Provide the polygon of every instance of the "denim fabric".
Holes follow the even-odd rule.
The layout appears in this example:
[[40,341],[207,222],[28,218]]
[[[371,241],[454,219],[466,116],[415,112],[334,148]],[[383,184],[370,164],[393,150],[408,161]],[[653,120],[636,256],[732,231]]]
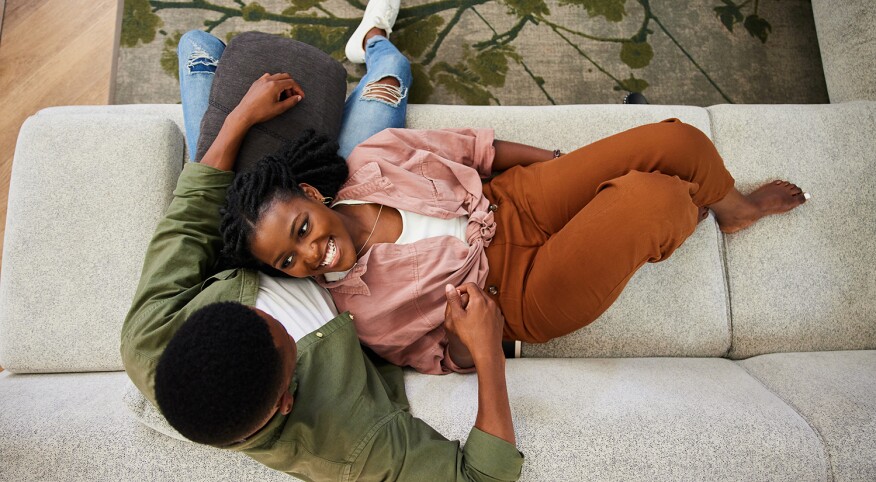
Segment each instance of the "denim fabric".
[[190,161],[194,161],[196,153],[201,121],[207,109],[209,97],[217,64],[225,49],[225,44],[211,34],[198,30],[188,32],[182,36],[178,45],[179,77],[188,156]]
[[[377,36],[369,39],[366,45],[366,57],[367,73],[350,95],[344,105],[343,120],[338,138],[340,155],[346,158],[355,146],[383,129],[391,127],[404,127],[407,103],[407,91],[412,81],[409,62],[385,37]],[[201,132],[201,121],[207,109],[215,68],[224,51],[224,44],[211,34],[201,31],[190,31],[181,38],[178,50],[179,56],[180,84],[189,159],[194,160],[197,152],[197,142]],[[390,76],[399,79],[401,98],[395,106],[382,100],[362,97],[363,91],[368,83]],[[311,103],[318,99],[307,98]]]
[[[354,90],[348,97],[345,103],[341,131],[338,141],[340,147],[339,154],[346,159],[354,147],[385,128],[405,127],[406,110],[408,97],[407,92],[412,80],[410,65],[408,61],[389,40],[381,36],[375,36],[366,41],[366,52],[365,56],[367,72]],[[396,107],[378,99],[362,98],[362,92],[369,82],[380,80],[388,76],[399,80],[402,97]]]

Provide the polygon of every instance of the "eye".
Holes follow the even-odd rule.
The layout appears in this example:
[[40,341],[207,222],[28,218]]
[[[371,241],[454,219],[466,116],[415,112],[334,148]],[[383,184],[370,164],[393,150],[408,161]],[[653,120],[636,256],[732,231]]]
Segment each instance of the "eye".
[[298,233],[300,237],[304,237],[306,235],[309,230],[309,219],[305,219],[305,221],[304,221],[299,229]]
[[294,255],[290,255],[282,261],[281,265],[281,269],[285,269],[291,265],[294,259]]

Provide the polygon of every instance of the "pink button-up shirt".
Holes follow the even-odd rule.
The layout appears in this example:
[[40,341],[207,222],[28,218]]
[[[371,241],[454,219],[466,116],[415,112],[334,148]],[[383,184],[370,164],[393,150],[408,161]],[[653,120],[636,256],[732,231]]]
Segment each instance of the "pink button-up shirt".
[[357,265],[341,280],[334,282],[319,279],[320,284],[329,289],[338,309],[352,312],[360,340],[385,359],[397,365],[410,366],[423,373],[442,374],[452,371],[464,371],[451,360],[447,350],[448,338],[443,324],[445,303],[444,285],[473,282],[482,287],[487,277],[488,266],[484,248],[489,245],[495,232],[494,217],[483,194],[481,178],[491,175],[494,153],[492,129],[462,129],[430,130],[386,129],[356,147],[347,160],[351,175],[336,196],[336,200],[362,200],[443,219],[468,215],[467,244],[452,236],[427,238],[410,244],[375,243],[358,261]]

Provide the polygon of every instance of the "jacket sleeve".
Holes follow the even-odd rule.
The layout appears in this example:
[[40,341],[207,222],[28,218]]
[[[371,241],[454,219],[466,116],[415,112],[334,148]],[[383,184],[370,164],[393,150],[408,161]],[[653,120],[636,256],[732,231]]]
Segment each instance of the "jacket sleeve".
[[406,412],[399,412],[397,416],[390,420],[379,430],[354,463],[350,480],[369,481],[400,480],[483,481],[515,481],[519,479],[524,458],[514,445],[475,428],[471,429],[465,445],[461,447],[459,441],[449,441],[423,421]]
[[126,370],[136,386],[154,403],[153,370],[166,342],[178,327],[172,323],[176,316],[199,292],[215,263],[221,243],[218,227],[220,219],[219,210],[224,201],[227,188],[235,174],[195,163],[188,163],[184,167],[174,191],[174,196],[147,249],[140,280],[130,309],[123,324],[121,350]]
[[493,146],[495,132],[491,129],[457,129],[423,130],[391,128],[383,130],[355,148],[348,159],[352,173],[362,163],[367,163],[374,159],[381,159],[415,172],[425,153],[432,153],[444,159],[468,166],[476,170],[483,179],[492,175],[492,167],[495,150]]

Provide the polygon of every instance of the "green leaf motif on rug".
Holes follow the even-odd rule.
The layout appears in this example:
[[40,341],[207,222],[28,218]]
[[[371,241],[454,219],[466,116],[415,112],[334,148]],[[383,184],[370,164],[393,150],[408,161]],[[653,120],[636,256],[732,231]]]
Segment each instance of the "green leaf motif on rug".
[[184,32],[179,31],[175,31],[173,35],[166,37],[164,43],[160,59],[160,64],[163,71],[169,75],[179,80],[179,65],[177,47]]
[[588,16],[592,18],[594,17],[601,16],[607,20],[613,22],[621,22],[627,14],[625,8],[626,0],[560,0],[560,5],[577,5],[583,7],[587,10]]
[[755,14],[747,16],[744,22],[744,26],[751,36],[758,38],[762,43],[766,43],[768,36],[772,29],[770,24],[764,19]]
[[302,24],[291,27],[288,36],[289,37],[315,47],[327,53],[337,60],[341,61],[345,58],[344,49],[348,35],[347,29],[308,24]]
[[510,12],[521,18],[526,17],[544,15],[550,15],[550,11],[549,9],[543,0],[502,0],[509,8]]
[[428,102],[434,90],[430,77],[424,66],[420,64],[411,64],[412,84],[409,88],[409,103],[423,104]]
[[622,80],[620,86],[615,86],[614,90],[618,91],[622,91],[635,92],[641,93],[649,87],[649,83],[643,79],[638,79],[631,73],[629,78]]
[[294,15],[300,12],[306,11],[310,9],[320,5],[323,0],[290,0],[291,6],[286,8],[282,13],[284,15]]
[[650,44],[646,42],[626,42],[621,45],[620,58],[625,64],[634,69],[639,69],[648,65],[653,57],[654,53]]
[[264,7],[257,3],[253,2],[241,8],[241,14],[242,18],[246,21],[255,22],[263,20],[267,11]]
[[152,8],[148,0],[126,0],[124,4],[120,44],[125,47],[136,47],[139,41],[144,44],[148,44],[154,41],[158,29],[163,25],[163,21],[159,16],[152,12]]
[[725,5],[713,8],[721,22],[731,33],[735,24],[743,21],[744,16],[741,11],[739,6],[735,5],[732,1],[724,0]]
[[438,28],[444,24],[444,19],[437,15],[433,15],[416,21],[393,34],[393,41],[400,50],[409,54],[413,57],[419,57],[434,43],[438,35]]

